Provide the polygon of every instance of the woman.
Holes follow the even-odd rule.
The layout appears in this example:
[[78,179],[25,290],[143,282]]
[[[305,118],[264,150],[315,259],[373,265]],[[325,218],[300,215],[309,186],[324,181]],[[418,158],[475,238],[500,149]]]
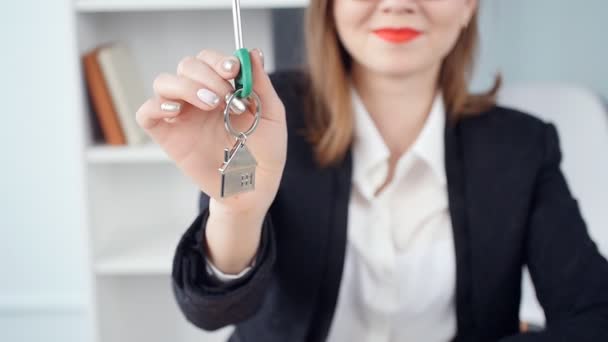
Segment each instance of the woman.
[[[561,152],[555,127],[524,113],[496,106],[494,100],[500,81],[486,94],[472,96],[466,90],[476,44],[478,2],[473,0],[311,0],[308,11],[307,28],[308,68],[303,72],[280,72],[268,77],[263,68],[263,54],[258,50],[251,51],[255,90],[265,107],[260,124],[246,144],[258,161],[255,191],[221,198],[218,169],[224,148],[232,146],[235,140],[224,130],[222,99],[233,90],[229,82],[239,72],[238,60],[207,49],[180,62],[175,75],[161,73],[154,82],[156,97],[145,102],[137,113],[137,121],[201,189],[200,213],[182,237],[175,254],[172,275],[175,298],[186,319],[202,329],[212,330],[233,324],[237,327],[230,341],[608,341],[608,265],[588,235],[578,207],[560,171]],[[545,331],[518,336],[521,270],[527,264],[548,320]],[[252,115],[234,115],[233,124],[243,131],[252,123]],[[242,112],[245,103],[236,102],[233,112]]]

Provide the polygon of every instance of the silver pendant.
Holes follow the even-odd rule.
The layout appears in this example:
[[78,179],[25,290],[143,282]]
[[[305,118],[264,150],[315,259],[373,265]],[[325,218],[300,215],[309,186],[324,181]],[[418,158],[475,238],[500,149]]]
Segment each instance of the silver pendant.
[[221,197],[231,196],[242,192],[253,191],[255,188],[255,174],[257,162],[246,146],[244,142],[239,139],[231,150],[226,148],[224,151],[224,163],[219,170],[221,175]]
[[220,194],[222,198],[241,193],[255,190],[256,171],[257,161],[245,144],[247,139],[256,129],[261,117],[261,102],[255,91],[250,94],[256,102],[256,110],[254,122],[250,128],[245,132],[237,132],[232,126],[230,119],[230,110],[232,102],[236,96],[243,89],[238,89],[228,98],[224,112],[224,120],[227,131],[236,138],[236,142],[232,149],[224,148],[224,154],[223,163],[219,170],[221,177],[221,181]]

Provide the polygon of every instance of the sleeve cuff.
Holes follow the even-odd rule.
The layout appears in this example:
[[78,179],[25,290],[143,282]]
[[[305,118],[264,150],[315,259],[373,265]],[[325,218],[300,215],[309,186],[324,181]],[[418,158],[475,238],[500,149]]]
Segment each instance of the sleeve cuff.
[[249,266],[244,269],[244,270],[237,274],[227,274],[218,269],[208,258],[205,258],[206,270],[207,274],[213,277],[217,280],[221,282],[226,283],[243,277],[248,274],[255,265],[256,256],[255,256]]

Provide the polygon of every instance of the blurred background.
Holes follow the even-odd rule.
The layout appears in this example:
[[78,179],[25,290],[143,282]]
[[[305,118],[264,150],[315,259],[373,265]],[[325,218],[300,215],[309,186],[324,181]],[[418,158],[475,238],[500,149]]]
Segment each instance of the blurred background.
[[[231,328],[207,334],[189,325],[178,311],[170,291],[171,258],[179,236],[196,216],[198,191],[134,125],[134,112],[152,92],[152,81],[159,72],[174,72],[180,58],[210,47],[231,53],[234,49],[230,0],[22,0],[5,2],[1,24],[2,113],[0,203],[0,341],[148,341],[222,341]],[[607,0],[481,0],[481,45],[472,90],[487,89],[497,71],[503,72],[505,83],[500,102],[529,112],[557,124],[564,154],[563,167],[590,229],[603,254],[608,256],[608,211],[605,203],[608,190],[608,87]],[[302,62],[301,17],[306,0],[242,0],[245,47],[259,47],[265,52],[268,71],[295,66]],[[521,319],[541,326],[545,322],[528,279],[524,280]]]

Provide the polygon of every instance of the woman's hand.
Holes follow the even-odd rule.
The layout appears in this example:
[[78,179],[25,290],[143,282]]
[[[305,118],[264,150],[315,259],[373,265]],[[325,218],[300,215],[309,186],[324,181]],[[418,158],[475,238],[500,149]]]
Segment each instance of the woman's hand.
[[[223,114],[226,95],[235,91],[229,81],[238,75],[240,66],[237,58],[206,49],[196,56],[183,58],[177,68],[177,74],[162,73],[156,77],[153,87],[156,97],[146,101],[136,113],[136,121],[156,143],[160,145],[177,166],[199,186],[201,190],[209,196],[213,210],[231,215],[263,216],[276,196],[286,160],[287,133],[284,107],[263,67],[263,55],[257,49],[250,52],[253,74],[253,88],[262,101],[262,116],[256,131],[246,140],[246,145],[257,161],[255,190],[224,198],[220,197],[221,176],[218,170],[223,162],[224,148],[232,148],[236,139],[225,130]],[[232,124],[237,131],[246,131],[254,121],[254,113],[248,110],[244,114],[230,116]],[[165,105],[165,111],[160,108],[164,102],[181,107],[173,111]]]

